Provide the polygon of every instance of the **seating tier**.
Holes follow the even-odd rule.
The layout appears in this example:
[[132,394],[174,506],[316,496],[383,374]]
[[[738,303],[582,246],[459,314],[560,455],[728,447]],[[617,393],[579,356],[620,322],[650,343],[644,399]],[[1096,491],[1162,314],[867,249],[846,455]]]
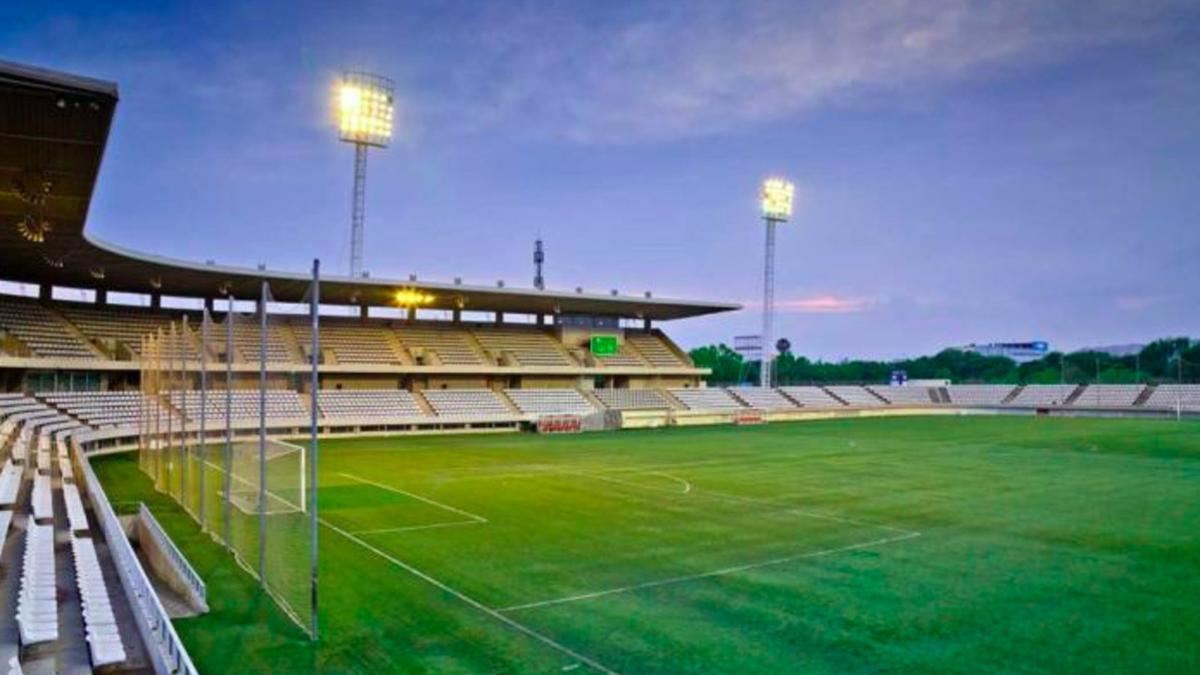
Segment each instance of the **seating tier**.
[[595,407],[581,394],[576,389],[508,389],[504,392],[520,410],[527,414],[572,414],[589,415],[596,412]]
[[495,391],[485,389],[430,389],[421,393],[439,417],[512,417],[513,413]]
[[690,410],[735,410],[744,408],[743,404],[731,396],[726,390],[718,388],[684,388],[667,390]]

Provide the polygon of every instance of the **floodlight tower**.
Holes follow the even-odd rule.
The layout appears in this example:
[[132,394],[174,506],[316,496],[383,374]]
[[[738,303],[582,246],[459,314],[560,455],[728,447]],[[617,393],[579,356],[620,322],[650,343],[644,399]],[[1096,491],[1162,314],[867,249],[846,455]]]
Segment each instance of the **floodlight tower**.
[[773,385],[772,366],[774,358],[773,329],[774,309],[774,284],[775,234],[777,225],[787,222],[792,215],[794,196],[794,185],[786,179],[776,177],[766,179],[763,183],[761,191],[761,208],[766,227],[766,236],[763,299],[763,321],[762,332],[760,386],[767,389]]
[[363,255],[365,188],[367,153],[368,147],[386,148],[391,139],[394,112],[393,85],[391,80],[377,75],[356,71],[346,71],[342,75],[337,92],[337,108],[340,140],[355,144],[355,169],[352,206],[350,276],[357,277],[362,273]]
[[533,259],[535,266],[534,287],[538,290],[544,290],[545,286],[543,274],[543,266],[545,258],[543,247],[543,242],[539,237],[535,242],[535,247]]

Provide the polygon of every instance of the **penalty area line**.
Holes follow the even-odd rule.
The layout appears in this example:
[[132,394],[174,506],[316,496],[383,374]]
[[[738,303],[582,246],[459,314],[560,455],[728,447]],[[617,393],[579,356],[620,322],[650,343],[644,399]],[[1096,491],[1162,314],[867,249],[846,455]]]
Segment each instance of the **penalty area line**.
[[482,603],[411,565],[366,542],[360,538],[320,518],[321,523],[335,532],[418,578],[453,596],[461,601],[511,628],[532,638],[579,662],[608,675],[620,675],[617,672],[592,659],[517,621]]
[[586,600],[634,591],[676,584],[708,578],[716,577],[808,559],[822,557],[902,541],[920,536],[920,532],[908,532],[903,534],[836,548],[818,550],[759,562],[723,568],[706,572],[663,579],[540,601],[509,606],[496,610],[504,613],[520,611]]

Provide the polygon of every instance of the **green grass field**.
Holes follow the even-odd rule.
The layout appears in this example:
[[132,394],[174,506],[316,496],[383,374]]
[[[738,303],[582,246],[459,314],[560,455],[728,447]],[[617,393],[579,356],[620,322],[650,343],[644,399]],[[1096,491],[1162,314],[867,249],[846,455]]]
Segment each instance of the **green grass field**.
[[172,500],[154,492],[132,455],[96,459],[95,467],[117,506],[148,502],[209,584],[211,614],[176,623],[198,665],[205,672],[719,672],[1200,672],[1200,424],[1157,421],[931,417],[827,421],[750,427],[716,427],[558,436],[454,436],[326,441],[321,445],[321,643],[312,645]]

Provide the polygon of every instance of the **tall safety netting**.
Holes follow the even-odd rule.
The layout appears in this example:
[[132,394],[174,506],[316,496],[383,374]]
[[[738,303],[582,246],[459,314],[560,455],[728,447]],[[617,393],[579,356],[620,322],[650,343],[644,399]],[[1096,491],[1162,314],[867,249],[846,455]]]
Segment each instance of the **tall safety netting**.
[[316,637],[317,504],[316,465],[315,369],[307,386],[292,374],[301,363],[315,368],[307,355],[321,351],[312,344],[301,345],[286,323],[304,321],[304,339],[319,343],[316,265],[307,316],[275,314],[270,311],[273,300],[265,282],[251,312],[229,296],[210,312],[182,317],[141,340],[141,406],[139,467],[152,478],[158,490],[175,498],[209,535],[227,547],[242,567],[259,580],[263,589],[304,629]]

